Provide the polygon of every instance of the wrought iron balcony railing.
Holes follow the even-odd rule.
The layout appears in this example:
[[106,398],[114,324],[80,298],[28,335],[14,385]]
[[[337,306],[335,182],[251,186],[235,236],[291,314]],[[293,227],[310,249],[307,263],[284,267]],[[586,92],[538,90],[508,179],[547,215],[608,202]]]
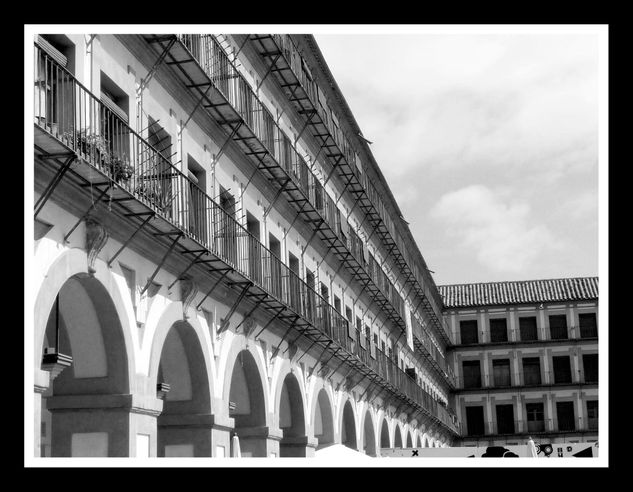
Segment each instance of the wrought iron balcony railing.
[[[406,327],[404,302],[392,283],[384,276],[378,274],[378,268],[368,268],[372,264],[365,261],[361,241],[347,221],[341,219],[340,213],[333,199],[326,193],[323,185],[311,170],[290,139],[275,122],[273,117],[222,48],[213,35],[179,34],[175,44],[166,45],[177,51],[180,62],[171,61],[190,80],[197,80],[191,64],[185,64],[182,58],[185,54],[192,58],[241,119],[243,123],[253,134],[237,137],[242,140],[259,141],[263,150],[249,152],[260,169],[269,174],[270,179],[281,184],[280,190],[288,192],[288,200],[315,230],[349,270],[373,301],[404,334]],[[429,346],[415,344],[431,367],[449,386],[453,386],[452,375],[443,358],[437,354],[432,355]],[[217,102],[209,112],[222,122],[226,117],[215,110]],[[191,85],[192,90],[201,92],[204,82]],[[289,192],[289,182],[295,185],[296,194]],[[150,43],[155,38],[148,37]],[[266,162],[260,162],[266,156]]]
[[506,420],[481,422],[481,425],[475,425],[471,428],[465,428],[465,438],[474,437],[510,435],[535,435],[551,433],[578,432],[590,432],[598,430],[598,418],[586,418],[569,416],[569,418],[542,418],[534,420]]
[[394,363],[370,345],[368,350],[355,338],[354,331],[344,317],[235,219],[170,162],[169,158],[148,143],[36,44],[35,49],[35,93],[34,120],[36,131],[35,146],[53,138],[74,153],[77,159],[90,168],[92,174],[110,179],[106,189],[120,189],[135,200],[147,208],[200,245],[234,271],[291,311],[369,369],[370,380],[379,381],[386,390],[395,392],[402,401],[413,403],[440,425],[459,435],[459,430],[446,410]]
[[540,372],[508,372],[496,375],[492,374],[465,376],[458,376],[456,379],[456,390],[463,391],[516,388],[525,388],[558,385],[591,385],[599,383],[596,371],[586,371],[581,369],[574,372],[538,371]]
[[[312,125],[314,135],[320,139],[323,147],[328,149],[327,157],[350,187],[350,191],[361,204],[361,208],[370,220],[403,274],[414,287],[416,295],[422,302],[424,311],[430,317],[440,336],[447,344],[451,344],[447,328],[441,316],[442,302],[432,278],[425,270],[426,265],[419,267],[410,257],[378,192],[366,175],[357,170],[355,153],[351,144],[327,110],[327,103],[320,103],[324,98],[323,94],[309,72],[307,65],[289,35],[275,34],[259,34],[249,36],[261,54],[275,65],[275,74],[280,80],[281,86],[286,89],[292,102],[296,103],[299,111],[307,120],[306,125]],[[435,295],[428,289],[427,282],[435,288]]]
[[579,341],[596,341],[598,338],[597,330],[582,329],[577,326],[571,326],[568,330],[555,332],[552,334],[550,330],[543,331],[539,328],[536,332],[523,333],[519,330],[509,330],[505,339],[496,341],[491,340],[490,333],[486,331],[480,330],[475,334],[471,333],[464,336],[458,331],[453,331],[453,339],[455,343],[450,349],[454,350],[462,347],[478,345],[530,344],[530,343],[553,342],[567,341],[575,343]]

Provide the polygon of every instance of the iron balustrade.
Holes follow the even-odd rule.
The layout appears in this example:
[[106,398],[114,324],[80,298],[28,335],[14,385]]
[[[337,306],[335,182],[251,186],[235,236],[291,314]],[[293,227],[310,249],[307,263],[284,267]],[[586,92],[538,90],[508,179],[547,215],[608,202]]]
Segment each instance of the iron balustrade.
[[455,378],[457,390],[501,389],[508,388],[533,387],[537,387],[557,385],[570,385],[585,384],[589,385],[598,384],[598,380],[597,375],[590,371],[580,369],[575,371],[566,372],[544,371],[534,372],[514,371],[502,375],[486,374],[480,375],[474,374],[469,376],[460,375]]
[[433,417],[455,432],[460,433],[450,415],[392,361],[378,350],[375,358],[351,338],[348,321],[331,305],[227,212],[186,176],[164,155],[147,142],[80,83],[65,69],[59,65],[35,43],[35,125],[47,132],[76,153],[77,157],[109,178],[119,187],[202,245],[225,263],[292,310],[375,372],[385,381],[425,410]]
[[568,331],[569,337],[552,336],[549,330],[537,329],[537,338],[522,339],[519,330],[512,330],[508,329],[508,340],[496,342],[490,341],[489,331],[481,330],[477,332],[478,338],[476,342],[461,343],[462,338],[460,331],[456,330],[452,332],[453,338],[456,342],[450,349],[458,348],[463,346],[490,345],[520,344],[527,343],[538,343],[546,341],[558,342],[560,341],[577,342],[582,340],[597,341],[597,332],[595,336],[580,336],[580,327],[576,326],[569,326]]
[[[425,283],[421,279],[416,265],[408,258],[402,241],[396,231],[392,220],[378,193],[371,182],[354,164],[356,159],[354,151],[348,140],[335,122],[334,117],[329,115],[321,101],[320,92],[316,83],[311,76],[306,64],[289,36],[278,34],[269,35],[307,95],[307,99],[311,106],[311,111],[316,111],[330,133],[331,138],[346,161],[341,164],[348,165],[350,172],[344,176],[354,175],[360,188],[359,193],[365,196],[384,224],[388,234],[383,234],[383,238],[389,247],[393,244],[395,248],[393,253],[397,263],[405,274],[411,276],[416,280],[420,298],[432,306],[427,312],[438,327],[438,331],[449,345],[451,341],[442,318],[435,313],[441,313],[441,300],[438,293],[434,296],[430,293]],[[261,40],[263,36],[253,35],[256,40]],[[434,285],[433,279],[429,277],[429,282]],[[393,242],[388,244],[388,238]],[[414,264],[413,269],[408,264]]]
[[[362,243],[346,220],[346,226],[342,227],[340,212],[336,205],[289,139],[274,121],[273,117],[212,35],[182,34],[176,36],[231,105],[260,141],[275,161],[290,177],[317,212],[354,258],[359,266],[351,271],[355,275],[362,271],[376,286],[384,298],[391,306],[383,304],[382,309],[389,308],[401,318],[394,321],[402,330],[406,332],[404,301],[382,270],[380,272],[384,278],[374,269],[368,274]],[[452,377],[443,358],[434,353],[430,359],[435,365],[434,369],[452,385]],[[380,296],[370,290],[367,293],[375,300],[381,301]]]
[[471,430],[466,426],[465,433],[465,437],[474,437],[508,435],[529,435],[549,433],[580,432],[589,432],[598,430],[598,425],[597,418],[571,417],[560,420],[557,418],[546,418],[535,420],[520,420],[516,419],[507,421],[488,421]]

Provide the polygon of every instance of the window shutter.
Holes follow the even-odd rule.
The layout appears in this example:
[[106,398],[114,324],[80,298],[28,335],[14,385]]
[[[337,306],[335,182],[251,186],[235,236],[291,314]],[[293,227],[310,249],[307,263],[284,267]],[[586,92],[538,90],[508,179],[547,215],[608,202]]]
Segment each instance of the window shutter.
[[348,336],[353,339],[356,340],[355,329],[352,323],[347,320],[345,320],[345,323],[347,323],[348,332]]
[[41,48],[52,58],[59,64],[65,68],[66,68],[67,64],[67,58],[40,35],[38,35],[38,43]]
[[102,103],[111,111],[122,120],[127,123],[128,121],[128,117],[124,110],[119,107],[112,99],[102,92],[100,98]]

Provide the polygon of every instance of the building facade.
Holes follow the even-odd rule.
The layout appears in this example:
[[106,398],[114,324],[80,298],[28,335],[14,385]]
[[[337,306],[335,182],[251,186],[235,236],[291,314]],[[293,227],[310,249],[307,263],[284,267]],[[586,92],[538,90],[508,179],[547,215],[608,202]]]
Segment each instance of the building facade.
[[449,349],[457,382],[455,407],[462,426],[462,445],[500,445],[525,444],[530,437],[537,443],[545,444],[598,442],[598,277],[578,278],[438,286],[445,303],[445,316],[455,342]]
[[232,456],[238,443],[242,456],[312,456],[318,448],[337,442],[376,457],[381,448],[454,445],[462,432],[450,399],[456,380],[446,354],[451,336],[442,315],[442,300],[396,203],[312,35],[121,35],[41,34],[34,42],[34,246],[33,265],[35,456]]
[[237,454],[258,457],[313,456],[317,449],[336,443],[378,457],[381,449],[523,442],[528,436],[571,441],[597,440],[597,278],[437,287],[390,190],[312,35],[116,34],[40,34],[33,45],[34,97],[34,240],[32,296],[34,347],[35,456],[223,457]]

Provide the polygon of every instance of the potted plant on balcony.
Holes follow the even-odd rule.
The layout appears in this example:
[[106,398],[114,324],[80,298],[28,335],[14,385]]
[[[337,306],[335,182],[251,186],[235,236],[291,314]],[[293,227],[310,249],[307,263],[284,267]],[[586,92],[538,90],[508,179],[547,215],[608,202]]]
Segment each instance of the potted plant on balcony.
[[114,154],[110,154],[110,168],[111,174],[113,178],[117,182],[121,180],[126,181],[132,177],[134,173],[134,167],[130,163],[128,158],[125,152],[122,157],[120,157]]

